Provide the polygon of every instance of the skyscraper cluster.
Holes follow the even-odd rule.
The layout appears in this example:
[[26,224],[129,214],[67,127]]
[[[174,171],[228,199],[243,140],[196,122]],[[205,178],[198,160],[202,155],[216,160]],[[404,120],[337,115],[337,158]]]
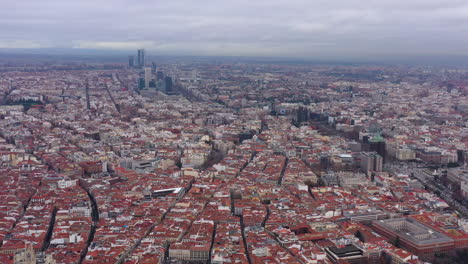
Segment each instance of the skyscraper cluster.
[[165,75],[163,71],[159,70],[155,62],[151,62],[151,67],[146,67],[145,49],[138,49],[137,54],[137,59],[135,63],[135,56],[131,55],[129,56],[128,67],[131,68],[141,69],[140,75],[140,79],[138,84],[139,90],[144,89],[146,90],[151,89],[155,89],[150,93],[153,94],[155,90],[160,91],[166,93],[172,93],[173,89],[173,82],[172,77]]
[[137,52],[137,59],[136,63],[137,63],[135,66],[135,59],[134,55],[130,55],[128,64],[129,68],[134,68],[136,67],[141,69],[142,68],[145,66],[145,50],[143,49],[139,49]]

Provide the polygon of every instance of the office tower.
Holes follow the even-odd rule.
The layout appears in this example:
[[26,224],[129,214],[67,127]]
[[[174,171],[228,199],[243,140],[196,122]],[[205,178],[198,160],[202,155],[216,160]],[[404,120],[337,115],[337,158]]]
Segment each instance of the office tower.
[[299,126],[302,122],[307,122],[309,119],[309,111],[304,107],[300,107],[297,109],[296,116],[296,122]]
[[168,76],[166,76],[165,79],[165,92],[167,93],[171,93],[172,91],[173,81],[172,83],[172,78]]
[[375,154],[374,165],[374,170],[377,171],[382,171],[383,169],[383,158],[382,156],[377,154],[376,156]]
[[361,155],[361,170],[365,172],[380,171],[382,171],[383,165],[383,160],[381,156],[375,152],[363,152]]
[[153,78],[149,83],[149,87],[152,88],[156,88],[157,86],[156,87],[156,82]]
[[142,68],[145,66],[145,50],[143,49],[139,49],[138,52],[138,65],[141,69]]
[[129,57],[129,68],[133,68],[135,66],[134,63],[134,56],[132,55],[130,56]]
[[164,73],[162,71],[158,71],[157,74],[157,78],[158,82],[159,80],[163,80],[164,78]]
[[372,171],[373,171],[373,161],[372,156],[368,155],[370,154],[366,152],[363,152],[361,155],[361,170],[365,172]]
[[141,51],[142,50],[138,49],[137,54],[137,66],[140,67],[141,67],[141,57],[142,53],[141,55]]
[[156,88],[157,90],[162,92],[166,92],[166,85],[164,80],[160,80],[156,82]]
[[138,81],[138,87],[140,90],[145,88],[145,82],[144,78],[142,78],[140,77]]
[[376,152],[384,158],[385,158],[386,146],[385,141],[383,137],[379,135],[374,135],[373,137],[369,139],[370,149],[371,151],[375,151]]
[[156,74],[156,65],[153,61],[152,64],[152,74]]
[[370,151],[374,151],[378,153],[384,160],[385,162],[386,154],[386,148],[385,139],[382,137],[381,132],[382,131],[380,127],[377,123],[374,123],[370,125],[369,130],[370,134],[368,139],[369,149]]
[[144,71],[145,87],[146,88],[148,88],[152,77],[151,70],[151,68],[145,68]]

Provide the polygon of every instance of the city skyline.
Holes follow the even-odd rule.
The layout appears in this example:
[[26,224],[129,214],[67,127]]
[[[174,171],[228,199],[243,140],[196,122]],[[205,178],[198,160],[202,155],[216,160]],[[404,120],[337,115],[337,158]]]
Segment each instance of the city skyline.
[[468,252],[468,35],[468,3],[461,0],[379,0],[347,0],[193,1],[123,0],[41,1],[25,0],[14,3],[1,3],[0,16],[0,264],[368,264],[467,264]]

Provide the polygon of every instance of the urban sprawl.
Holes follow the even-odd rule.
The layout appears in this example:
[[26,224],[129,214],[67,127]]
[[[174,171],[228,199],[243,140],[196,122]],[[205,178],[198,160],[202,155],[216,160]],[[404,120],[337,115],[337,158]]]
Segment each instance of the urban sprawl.
[[296,263],[301,264],[356,263],[466,263],[468,256],[468,70],[424,67],[356,65],[321,65],[263,62],[157,60],[140,49],[136,55],[113,62],[61,61],[54,62],[0,61],[0,263],[97,264],[201,263],[224,264]]

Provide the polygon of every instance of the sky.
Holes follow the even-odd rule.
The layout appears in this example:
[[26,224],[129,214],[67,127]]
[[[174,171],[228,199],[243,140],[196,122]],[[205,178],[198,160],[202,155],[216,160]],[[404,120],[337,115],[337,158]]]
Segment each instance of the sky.
[[307,58],[362,58],[404,56],[468,56],[468,1],[463,0],[254,0],[45,0],[0,0],[0,49],[36,49],[47,48],[133,51],[144,47],[148,53],[174,55],[250,56],[296,57]]

